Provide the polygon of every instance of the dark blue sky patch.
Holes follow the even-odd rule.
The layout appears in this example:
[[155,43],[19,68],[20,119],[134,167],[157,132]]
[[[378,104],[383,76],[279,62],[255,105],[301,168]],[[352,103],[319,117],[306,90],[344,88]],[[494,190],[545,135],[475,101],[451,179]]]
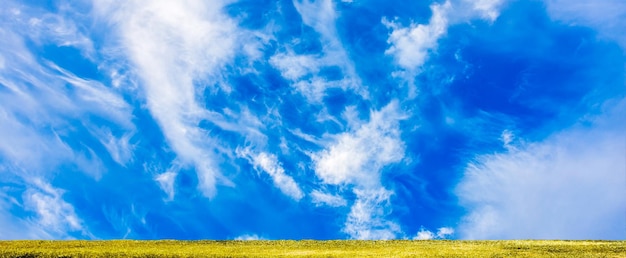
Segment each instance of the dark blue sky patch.
[[423,1],[417,1],[409,2],[398,0],[387,1],[383,2],[378,0],[368,0],[366,1],[356,1],[351,3],[339,5],[338,11],[343,15],[347,12],[352,12],[355,14],[363,13],[363,19],[367,19],[368,13],[372,13],[372,16],[378,16],[378,21],[385,17],[391,20],[395,19],[397,17],[402,23],[402,24],[407,26],[411,24],[411,22],[418,24],[427,24],[431,16],[430,3]]
[[[619,52],[598,44],[590,30],[585,28],[556,25],[550,22],[539,5],[523,3],[516,3],[505,10],[493,25],[479,24],[476,30],[469,30],[466,24],[451,28],[445,42],[451,42],[457,48],[440,48],[440,56],[459,56],[461,60],[451,67],[466,65],[466,77],[455,78],[451,86],[449,96],[460,100],[462,104],[461,112],[467,116],[472,116],[482,111],[502,113],[513,117],[520,122],[518,128],[522,129],[539,128],[544,124],[558,118],[565,119],[566,124],[575,122],[577,117],[586,112],[586,108],[579,105],[592,105],[584,99],[596,89],[597,76],[605,78],[623,78],[623,71],[609,64],[621,60],[614,58]],[[617,83],[607,85],[607,89],[617,87]],[[518,10],[527,10],[532,14],[529,18],[526,13]],[[447,62],[453,62],[449,57]],[[602,77],[597,74],[607,74]],[[476,42],[469,44],[462,42]]]
[[86,58],[80,50],[76,48],[67,46],[46,45],[42,47],[41,58],[49,60],[64,69],[74,74],[79,77],[87,79],[100,79],[101,77],[96,64],[92,61]]
[[243,1],[232,3],[225,7],[226,13],[239,21],[239,26],[250,29],[261,29],[269,23],[275,15],[278,3],[268,0],[258,1],[246,0],[248,1]]

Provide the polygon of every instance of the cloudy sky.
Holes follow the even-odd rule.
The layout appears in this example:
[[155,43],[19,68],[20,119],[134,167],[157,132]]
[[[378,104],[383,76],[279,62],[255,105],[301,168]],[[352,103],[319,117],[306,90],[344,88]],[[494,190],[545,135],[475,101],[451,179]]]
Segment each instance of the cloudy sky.
[[521,239],[626,239],[626,28],[626,2],[619,0],[440,0],[436,1],[308,0],[115,1],[111,0],[3,1],[0,17],[0,239]]

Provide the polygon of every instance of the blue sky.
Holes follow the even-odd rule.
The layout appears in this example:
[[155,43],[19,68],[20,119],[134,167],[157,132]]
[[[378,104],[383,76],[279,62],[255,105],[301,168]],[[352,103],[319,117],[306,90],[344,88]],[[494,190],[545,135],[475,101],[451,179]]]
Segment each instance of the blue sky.
[[626,3],[620,0],[582,1],[555,0],[515,1],[511,0],[383,1],[364,0],[196,1],[20,1],[6,0],[0,11],[0,229],[0,239],[521,239],[626,239]]

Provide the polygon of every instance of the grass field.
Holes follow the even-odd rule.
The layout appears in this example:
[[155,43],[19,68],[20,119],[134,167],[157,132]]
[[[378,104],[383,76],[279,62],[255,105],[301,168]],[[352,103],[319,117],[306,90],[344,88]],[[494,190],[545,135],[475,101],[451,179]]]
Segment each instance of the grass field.
[[412,241],[404,240],[382,241],[355,241],[349,240],[327,241],[314,241],[310,240],[296,241],[180,241],[169,240],[153,241],[111,240],[113,241],[0,241],[0,257],[199,257],[290,257],[294,256],[307,257],[626,257],[626,241],[515,241]]

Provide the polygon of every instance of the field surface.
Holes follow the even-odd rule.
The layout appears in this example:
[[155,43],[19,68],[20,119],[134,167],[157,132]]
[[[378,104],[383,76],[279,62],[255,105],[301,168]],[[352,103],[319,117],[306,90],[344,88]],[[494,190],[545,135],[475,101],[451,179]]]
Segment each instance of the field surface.
[[176,241],[172,240],[152,241],[114,240],[110,241],[0,241],[0,257],[626,257],[626,241],[497,241],[412,241],[404,240],[382,241],[355,241],[349,240],[327,241],[314,241],[310,240],[294,241],[283,240],[271,241]]

